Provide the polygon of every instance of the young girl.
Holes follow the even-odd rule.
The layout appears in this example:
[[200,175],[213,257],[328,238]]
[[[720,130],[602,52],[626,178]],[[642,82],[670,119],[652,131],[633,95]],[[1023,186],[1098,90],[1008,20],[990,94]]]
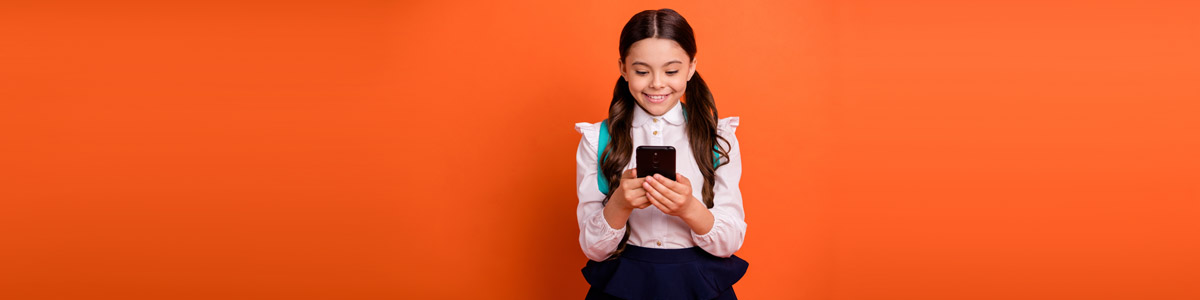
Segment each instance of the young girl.
[[[671,9],[641,11],[629,20],[620,34],[620,73],[606,120],[598,123],[576,123],[576,130],[583,135],[577,153],[577,192],[579,200],[577,211],[582,249],[590,260],[582,271],[591,286],[586,299],[737,299],[732,287],[745,273],[749,263],[733,255],[741,246],[747,229],[738,184],[741,173],[740,151],[734,131],[738,124],[738,117],[719,119],[712,94],[696,69],[696,45],[692,29],[683,17]],[[644,145],[672,146],[677,149],[675,181],[659,175],[636,178],[634,148]]]

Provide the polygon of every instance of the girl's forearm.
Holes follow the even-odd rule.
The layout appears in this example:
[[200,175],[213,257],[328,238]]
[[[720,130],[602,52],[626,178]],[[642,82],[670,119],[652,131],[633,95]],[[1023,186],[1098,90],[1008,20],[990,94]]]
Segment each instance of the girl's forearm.
[[610,226],[612,228],[618,230],[624,228],[633,209],[627,209],[620,207],[621,206],[610,202],[610,205],[605,206],[603,211],[604,217]]
[[707,234],[712,228],[715,221],[714,216],[708,209],[701,205],[693,205],[694,211],[681,217],[685,222],[696,234],[701,235]]

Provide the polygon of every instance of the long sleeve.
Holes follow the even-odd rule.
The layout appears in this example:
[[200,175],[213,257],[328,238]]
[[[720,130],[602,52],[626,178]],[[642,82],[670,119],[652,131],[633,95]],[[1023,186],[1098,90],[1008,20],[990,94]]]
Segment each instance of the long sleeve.
[[734,133],[740,119],[736,117],[721,119],[718,126],[718,134],[728,140],[730,148],[728,152],[729,163],[717,169],[714,178],[714,206],[710,211],[714,217],[714,223],[712,229],[704,235],[699,235],[694,232],[691,233],[693,241],[700,247],[716,257],[730,257],[743,245],[746,230],[745,215],[739,185],[742,169],[739,144]]
[[580,233],[579,241],[584,254],[592,261],[601,261],[609,257],[616,249],[629,226],[624,226],[620,230],[612,228],[604,217],[602,202],[606,196],[598,190],[597,175],[597,153],[599,129],[598,125],[590,123],[577,123],[576,128],[583,136],[578,147],[576,160],[577,164],[576,180],[578,201],[577,212],[577,217]]

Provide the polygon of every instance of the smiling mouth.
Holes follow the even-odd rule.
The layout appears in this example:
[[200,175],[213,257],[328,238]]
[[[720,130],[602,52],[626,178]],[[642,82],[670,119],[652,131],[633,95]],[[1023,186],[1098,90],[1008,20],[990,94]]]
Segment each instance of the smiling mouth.
[[670,94],[661,94],[655,95],[644,93],[643,94],[643,95],[649,102],[654,103],[660,103],[665,101]]

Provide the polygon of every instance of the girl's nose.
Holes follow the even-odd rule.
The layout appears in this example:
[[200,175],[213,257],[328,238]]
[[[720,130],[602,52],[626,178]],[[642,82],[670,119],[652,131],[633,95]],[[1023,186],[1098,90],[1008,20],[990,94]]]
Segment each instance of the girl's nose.
[[651,86],[655,88],[659,88],[663,87],[663,81],[661,77],[656,75],[654,78],[654,79],[651,84]]

